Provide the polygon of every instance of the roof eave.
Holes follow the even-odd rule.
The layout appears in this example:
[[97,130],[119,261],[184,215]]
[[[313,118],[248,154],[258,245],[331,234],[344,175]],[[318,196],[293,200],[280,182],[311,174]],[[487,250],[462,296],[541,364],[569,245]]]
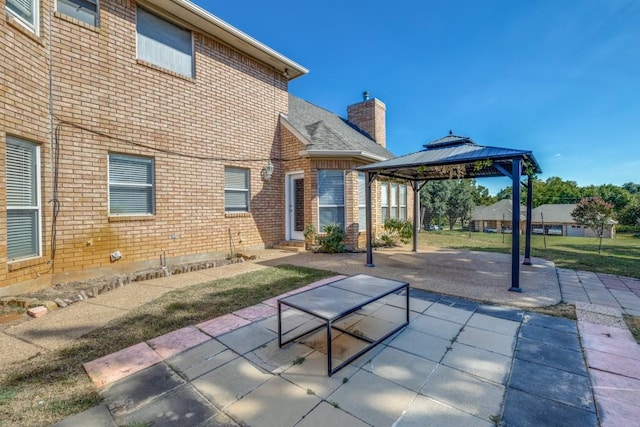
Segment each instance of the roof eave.
[[146,0],[149,4],[154,5],[191,24],[208,34],[249,55],[273,67],[284,75],[289,81],[308,73],[307,69],[248,35],[188,0]]
[[280,112],[280,117],[282,125],[288,130],[299,140],[306,146],[311,144],[311,141],[305,136],[294,126],[289,122],[288,117],[284,114]]
[[313,158],[325,158],[329,157],[336,158],[357,158],[369,161],[383,161],[388,159],[372,153],[360,150],[316,150],[312,149],[310,150],[303,150],[298,153],[302,156]]

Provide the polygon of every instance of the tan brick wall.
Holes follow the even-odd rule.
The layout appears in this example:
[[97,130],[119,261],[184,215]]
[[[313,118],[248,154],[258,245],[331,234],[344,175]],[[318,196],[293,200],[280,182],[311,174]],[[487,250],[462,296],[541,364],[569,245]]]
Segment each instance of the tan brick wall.
[[[358,231],[358,185],[357,180],[358,174],[356,168],[366,164],[361,160],[349,159],[316,158],[310,159],[299,155],[300,151],[304,150],[304,144],[286,128],[282,126],[283,158],[288,159],[285,163],[285,172],[303,171],[305,179],[305,224],[312,224],[317,230],[318,226],[317,179],[317,171],[321,169],[340,170],[345,171],[345,217],[347,234],[344,242],[351,247],[363,249],[366,245],[366,231]],[[374,225],[374,238],[383,232],[381,220],[381,191],[380,180],[376,179],[373,183],[372,194],[372,221]],[[413,219],[413,190],[407,182],[407,218]]]
[[[208,36],[194,32],[195,78],[185,78],[136,60],[135,1],[101,0],[100,5],[100,28],[93,28],[56,13],[51,20],[51,57],[47,39],[51,1],[43,1],[40,38],[35,38],[2,17],[0,27],[3,78],[2,99],[5,106],[0,127],[0,143],[9,134],[40,143],[42,148],[43,255],[35,260],[6,263],[6,220],[4,190],[0,190],[0,287],[49,273],[51,212],[48,202],[52,197],[51,139],[49,129],[48,64],[51,63],[54,124],[59,126],[59,195],[61,207],[57,222],[57,249],[52,280],[71,277],[97,268],[117,270],[158,263],[163,250],[169,259],[209,253],[223,255],[231,251],[230,232],[237,250],[269,246],[284,238],[284,223],[280,214],[284,201],[284,159],[278,128],[279,113],[287,113],[287,82],[279,72]],[[148,217],[110,217],[108,213],[108,153],[121,153],[152,157],[155,163],[155,215]],[[224,169],[225,165],[250,168],[250,212],[246,214],[224,214]],[[276,167],[272,178],[264,182],[260,173],[269,158]],[[115,250],[122,251],[122,260],[112,264],[108,255]],[[4,182],[4,149],[0,160],[0,181]],[[4,18],[4,0],[0,0],[1,13]]]

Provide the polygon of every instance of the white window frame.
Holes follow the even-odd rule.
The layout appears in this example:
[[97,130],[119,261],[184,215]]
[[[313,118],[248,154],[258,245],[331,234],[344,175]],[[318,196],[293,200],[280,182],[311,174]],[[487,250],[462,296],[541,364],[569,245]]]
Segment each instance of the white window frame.
[[[100,22],[99,20],[100,0],[56,0],[56,11],[64,15],[71,17],[94,27],[98,27]],[[71,12],[69,11],[75,6],[77,11],[83,10],[88,12],[82,14]],[[93,16],[93,21],[89,23],[85,18],[89,16]],[[83,7],[86,5],[92,5],[92,8]],[[61,4],[65,5],[61,8]],[[67,10],[64,6],[68,6]]]
[[398,219],[398,184],[396,183],[391,183],[390,186],[390,217],[393,219]]
[[[174,23],[148,10],[138,6],[136,17],[136,46],[137,58],[143,61],[186,77],[193,78],[195,66],[194,65],[194,39],[192,31]],[[155,46],[164,46],[162,42],[154,39],[143,34],[141,38],[139,19],[144,14],[149,15],[180,31],[188,32],[190,36],[189,70],[181,69],[178,65],[170,63],[171,56],[167,53],[181,49],[171,46],[171,50],[164,49],[164,54],[159,56],[152,53],[146,53],[142,52],[141,45],[145,45],[144,39],[153,40]],[[178,56],[173,56],[174,59]]]
[[[321,224],[321,216],[320,214],[322,209],[337,209],[342,208],[342,221],[338,221],[344,230],[345,224],[345,203],[346,199],[345,182],[345,174],[343,170],[334,170],[326,169],[324,170],[319,170],[317,171],[318,213],[318,228],[319,232],[323,232],[323,227],[328,224]],[[322,175],[326,173],[333,174],[337,175],[339,172],[342,176],[342,204],[338,203],[323,203],[323,199],[322,194],[320,194],[321,187],[321,183]]]
[[367,189],[366,174],[363,172],[358,172],[358,215],[359,231],[366,231],[367,223],[367,214],[368,214],[366,206],[366,193]]
[[[224,185],[225,199],[225,213],[248,213],[250,210],[250,185],[251,179],[250,170],[246,168],[225,166],[225,181]],[[227,179],[227,172],[232,172],[232,171],[244,173],[246,186],[243,187],[231,186]],[[227,199],[227,194],[243,194],[246,201],[246,204],[242,206],[228,206]]]
[[[151,216],[155,214],[155,162],[153,158],[141,156],[115,153],[108,153],[108,204],[109,216]],[[124,189],[129,188],[133,190],[142,189],[148,189],[149,193],[150,201],[149,209],[145,212],[114,212],[111,198],[112,188],[117,188]],[[150,175],[147,182],[137,182],[112,180],[111,167],[112,159],[125,159],[151,165]]]
[[[34,35],[39,35],[40,10],[40,0],[6,0],[6,9],[15,19],[29,30],[36,34]],[[20,14],[21,13],[13,8],[19,7],[18,2],[23,4],[19,6],[24,6],[24,3],[29,3],[33,16],[32,22]],[[15,4],[16,6],[11,7],[11,4]]]
[[407,184],[400,184],[398,193],[399,199],[399,219],[405,221],[407,220]]
[[390,217],[389,208],[389,184],[385,182],[381,182],[381,223],[383,224]]
[[[19,211],[35,213],[35,229],[33,238],[35,239],[34,249],[34,253],[14,257],[10,252],[9,225],[10,220],[7,218],[7,227],[6,233],[7,237],[7,257],[9,261],[22,260],[41,256],[42,252],[42,233],[41,229],[42,219],[41,198],[40,145],[13,137],[7,136],[7,146],[12,145],[24,147],[33,151],[34,168],[33,174],[28,177],[33,183],[35,188],[30,191],[35,191],[34,198],[35,205],[12,204],[11,197],[7,189],[6,199],[7,217],[8,217],[10,213]],[[8,174],[10,167],[10,160],[7,156],[5,174]],[[6,176],[7,184],[5,187],[9,186],[10,177]],[[17,158],[11,159],[19,162],[25,160]]]

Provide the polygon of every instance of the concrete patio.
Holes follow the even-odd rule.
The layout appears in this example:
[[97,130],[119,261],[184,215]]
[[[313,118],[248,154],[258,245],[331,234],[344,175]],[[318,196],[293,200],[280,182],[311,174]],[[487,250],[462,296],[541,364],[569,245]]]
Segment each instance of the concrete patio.
[[[103,404],[55,424],[59,426],[109,426],[151,422],[156,426],[325,426],[394,426],[525,425],[607,426],[632,425],[640,415],[640,347],[634,342],[620,315],[640,309],[640,280],[557,269],[552,264],[536,260],[530,275],[523,267],[522,294],[508,292],[508,259],[501,261],[500,255],[457,251],[441,253],[450,260],[442,265],[436,255],[394,251],[375,255],[376,268],[363,267],[361,253],[344,256],[296,255],[266,250],[257,261],[129,285],[89,301],[2,331],[2,340],[22,342],[26,359],[30,343],[41,348],[57,349],[74,339],[73,331],[80,328],[82,333],[99,327],[109,319],[82,317],[87,305],[108,309],[107,317],[117,316],[172,289],[277,264],[295,264],[328,269],[347,275],[362,272],[411,282],[411,324],[329,378],[326,373],[326,343],[322,332],[278,349],[275,299],[164,335],[85,364],[85,368],[104,398]],[[392,296],[353,315],[345,325],[373,337],[401,318],[404,297]],[[561,300],[577,304],[578,321],[535,314],[526,308],[552,304]],[[334,354],[337,360],[358,350],[363,343],[344,334],[333,336]],[[292,309],[285,312],[285,329],[313,324],[313,320]],[[476,302],[460,297],[479,292],[478,287],[485,288],[485,301],[497,300],[500,304]],[[451,257],[464,267],[451,269]]]

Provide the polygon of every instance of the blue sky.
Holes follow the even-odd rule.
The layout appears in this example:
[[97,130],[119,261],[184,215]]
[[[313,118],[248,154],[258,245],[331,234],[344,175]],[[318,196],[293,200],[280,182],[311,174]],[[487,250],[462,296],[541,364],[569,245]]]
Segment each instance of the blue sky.
[[[628,0],[445,1],[311,0],[300,2],[273,2],[236,0],[214,1],[196,0],[200,6],[310,70],[308,74],[290,82],[289,92],[344,117],[347,105],[361,101],[363,90],[387,104],[387,146],[396,156],[420,150],[423,144],[443,136],[449,131],[472,138],[477,144],[531,150],[543,168],[541,179],[556,176],[577,182],[579,186],[640,182],[640,1]],[[511,184],[506,177],[478,180],[493,193]]]

